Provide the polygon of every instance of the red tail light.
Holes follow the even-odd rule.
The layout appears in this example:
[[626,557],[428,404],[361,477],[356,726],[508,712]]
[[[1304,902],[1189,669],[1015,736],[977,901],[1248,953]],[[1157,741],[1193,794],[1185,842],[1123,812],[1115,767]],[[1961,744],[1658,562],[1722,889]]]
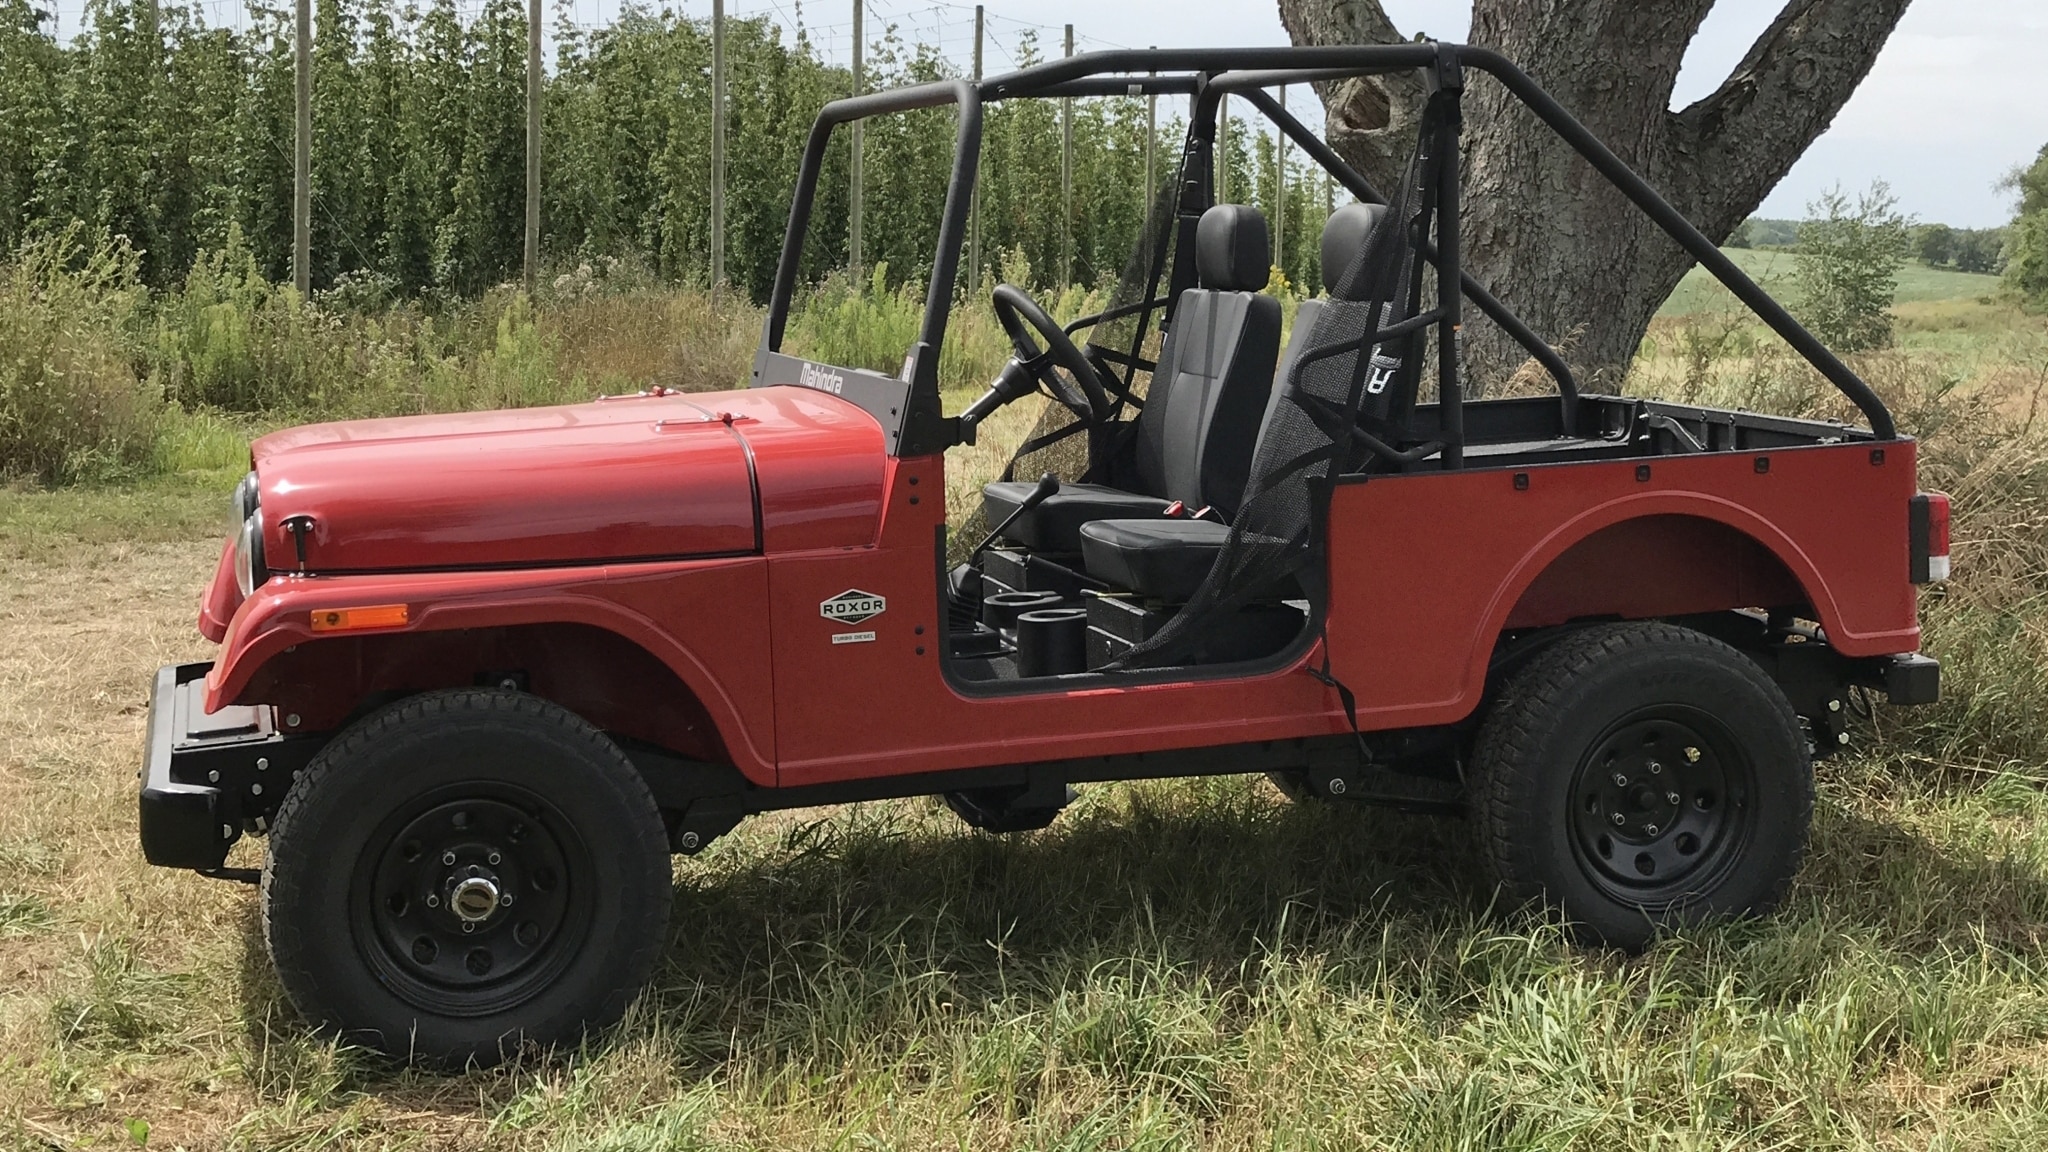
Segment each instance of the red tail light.
[[1910,502],[1909,526],[1911,577],[1913,583],[1922,584],[1946,580],[1950,576],[1951,500],[1944,492],[1917,493]]

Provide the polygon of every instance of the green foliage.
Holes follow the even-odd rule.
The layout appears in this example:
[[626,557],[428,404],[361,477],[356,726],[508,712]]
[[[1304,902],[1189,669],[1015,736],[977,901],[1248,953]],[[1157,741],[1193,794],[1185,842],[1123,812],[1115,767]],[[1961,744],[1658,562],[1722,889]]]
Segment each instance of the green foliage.
[[2020,197],[2017,215],[2011,227],[2005,276],[2007,285],[2023,299],[2036,304],[2048,303],[2048,146],[2044,146],[2030,166],[2012,173],[2005,184]]
[[2005,228],[1957,230],[1953,265],[1958,271],[1980,274],[1998,274],[2003,272],[2007,260],[2003,251],[2009,231]]
[[138,373],[139,335],[147,296],[136,281],[138,255],[125,244],[105,240],[88,248],[76,227],[27,244],[12,263],[0,267],[0,475],[57,483],[110,478],[139,471],[151,462],[161,411],[161,392]]
[[1916,227],[1912,233],[1912,253],[1919,261],[1927,266],[1980,274],[1996,274],[2004,269],[2003,247],[2007,230],[2002,228],[1986,229],[1957,229],[1938,223]]
[[1808,207],[1813,218],[1800,228],[1801,257],[1796,274],[1803,322],[1824,342],[1841,351],[1857,351],[1888,346],[1893,335],[1890,308],[1910,243],[1910,222],[1896,211],[1896,201],[1885,184],[1877,181],[1852,205],[1839,189],[1830,190]]
[[[177,286],[204,252],[236,252],[237,267],[275,283],[290,279],[294,62],[289,8],[254,8],[247,30],[206,26],[203,3],[92,0],[78,38],[61,46],[33,0],[0,3],[0,251],[74,222],[130,240],[149,286]],[[318,291],[367,282],[397,296],[470,297],[519,275],[523,231],[526,5],[510,0],[459,10],[454,0],[315,0],[312,283]],[[708,25],[675,9],[628,5],[610,26],[585,30],[560,6],[543,98],[543,249],[558,267],[623,257],[674,283],[708,284],[710,90]],[[1145,220],[1146,101],[1134,97],[1075,101],[1071,254],[1063,251],[1059,105],[1046,101],[1005,101],[985,109],[981,187],[983,268],[961,270],[961,286],[978,285],[1004,252],[1021,251],[1046,285],[1100,285],[1120,273]],[[728,18],[727,279],[752,300],[765,299],[782,243],[790,191],[815,111],[851,89],[850,74],[821,60],[800,24],[790,36],[766,19]],[[890,268],[890,287],[929,280],[954,144],[953,111],[943,108],[883,118],[866,125],[865,262]],[[840,130],[826,154],[803,272],[812,283],[847,265],[849,132]],[[1284,269],[1295,282],[1315,282],[1315,242],[1332,190],[1297,157],[1289,163]],[[881,88],[956,74],[931,47],[904,42],[891,25],[871,46],[868,85]],[[1251,138],[1238,125],[1226,157],[1239,198],[1281,215],[1272,138]],[[1154,132],[1153,188],[1171,185],[1182,131],[1166,100]],[[1039,58],[1029,32],[1011,52],[1022,63]]]
[[1752,217],[1738,227],[1738,233],[1750,242],[1746,245],[1728,244],[1729,247],[1783,248],[1796,246],[1800,240],[1801,222],[1788,220]]
[[1937,223],[1923,226],[1916,230],[1913,239],[1914,253],[1921,262],[1932,267],[1941,267],[1953,263],[1957,245],[1957,232],[1946,225]]

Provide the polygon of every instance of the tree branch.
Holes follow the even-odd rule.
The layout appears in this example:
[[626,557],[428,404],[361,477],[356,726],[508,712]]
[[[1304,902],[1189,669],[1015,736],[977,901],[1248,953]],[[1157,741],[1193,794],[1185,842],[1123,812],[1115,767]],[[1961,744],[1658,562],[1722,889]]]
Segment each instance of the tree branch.
[[1725,235],[1762,200],[1830,123],[1867,74],[1911,0],[1790,0],[1715,92],[1670,117],[1666,170],[1655,174],[1660,186],[1683,197],[1678,206],[1709,235]]

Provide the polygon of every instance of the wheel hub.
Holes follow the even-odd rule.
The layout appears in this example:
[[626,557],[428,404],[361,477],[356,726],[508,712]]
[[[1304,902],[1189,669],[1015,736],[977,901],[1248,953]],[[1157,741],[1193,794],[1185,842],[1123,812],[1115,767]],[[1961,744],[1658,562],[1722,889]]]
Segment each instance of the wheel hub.
[[449,891],[448,905],[465,924],[481,924],[497,912],[502,893],[496,877],[486,873],[471,875],[452,884]]

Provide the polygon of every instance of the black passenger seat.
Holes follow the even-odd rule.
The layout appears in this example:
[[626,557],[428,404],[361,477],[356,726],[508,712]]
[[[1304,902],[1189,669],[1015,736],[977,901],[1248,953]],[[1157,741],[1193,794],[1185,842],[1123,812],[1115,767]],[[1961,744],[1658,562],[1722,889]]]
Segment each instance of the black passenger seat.
[[[1208,505],[1228,518],[1245,490],[1260,420],[1272,386],[1282,321],[1278,299],[1260,293],[1271,273],[1267,223],[1255,207],[1219,204],[1205,211],[1197,226],[1196,263],[1199,287],[1183,291],[1136,429],[1135,462],[1141,491],[1129,491],[1094,484],[1070,484],[1016,520],[1004,534],[1011,541],[1042,552],[1081,552],[1081,526],[1095,520],[1159,516],[1176,500],[1192,512]],[[1031,492],[1035,483],[999,480],[984,487],[984,513],[989,524],[1001,523]]]
[[[1104,519],[1089,522],[1080,532],[1084,567],[1091,576],[1153,600],[1184,604],[1206,579],[1230,532],[1224,524],[1160,519]],[[1332,298],[1304,302],[1297,311],[1292,336],[1272,392],[1271,405],[1282,404],[1282,390],[1298,371],[1341,372],[1346,381],[1357,369],[1357,352],[1331,356],[1297,368],[1297,361],[1312,343],[1339,333],[1353,340],[1363,336],[1369,314],[1366,279],[1354,269],[1388,215],[1383,205],[1350,204],[1332,214],[1322,235],[1321,260],[1327,275],[1347,276],[1344,282],[1327,284]],[[1382,410],[1381,394],[1402,363],[1383,345],[1374,354],[1366,389],[1367,411]],[[1298,588],[1266,589],[1261,595],[1282,597],[1298,594]],[[1270,405],[1263,423],[1272,421]]]

